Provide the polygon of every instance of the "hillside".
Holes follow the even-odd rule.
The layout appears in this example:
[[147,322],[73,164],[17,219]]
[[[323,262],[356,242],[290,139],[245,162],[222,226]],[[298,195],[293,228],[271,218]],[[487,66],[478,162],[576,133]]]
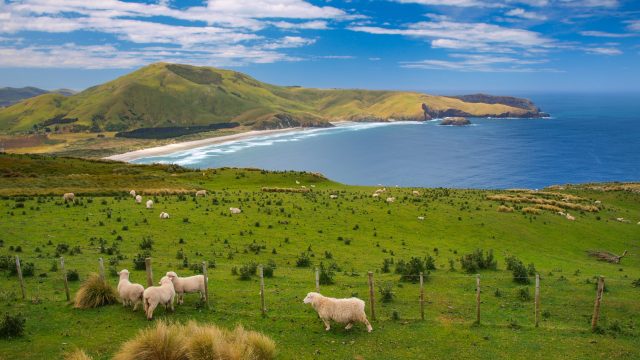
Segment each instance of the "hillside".
[[467,102],[461,99],[410,92],[354,90],[327,90],[277,86],[264,83],[238,72],[214,68],[162,63],[155,63],[114,80],[67,97],[57,94],[46,94],[28,99],[0,111],[0,133],[22,133],[57,126],[57,131],[79,132],[84,131],[98,132],[102,131],[123,132],[139,129],[166,127],[185,127],[235,123],[257,129],[303,126],[330,126],[330,121],[341,120],[371,121],[404,120],[422,120],[433,117],[452,116],[535,117],[542,115],[536,109],[524,108],[495,101]]
[[41,89],[34,87],[12,88],[14,87],[4,87],[0,89],[0,107],[5,107],[19,102],[26,99],[49,93],[57,94],[66,96],[70,96],[76,93],[72,90],[66,89],[59,89],[51,91]]
[[[0,300],[5,314],[25,316],[25,335],[14,339],[0,339],[0,357],[11,359],[52,359],[79,347],[97,359],[109,359],[122,343],[160,320],[183,322],[194,320],[232,328],[239,324],[265,333],[275,341],[281,359],[638,359],[640,268],[637,225],[640,203],[637,184],[590,184],[586,186],[555,187],[542,191],[513,190],[507,191],[389,188],[374,198],[375,187],[344,186],[316,174],[289,171],[273,172],[250,169],[186,169],[172,165],[137,165],[46,156],[0,154],[0,211],[5,221],[0,221]],[[104,259],[106,279],[115,288],[119,269],[129,269],[132,281],[147,285],[144,267],[138,259],[151,256],[154,283],[169,270],[186,277],[200,272],[202,261],[208,261],[209,307],[200,302],[197,294],[187,294],[174,313],[158,308],[151,323],[142,314],[117,304],[94,309],[76,309],[66,300],[60,258],[64,257],[67,274],[79,275],[68,282],[72,300],[83,280],[98,270],[99,258]],[[320,291],[327,296],[344,297],[356,296],[364,300],[374,331],[368,334],[360,323],[349,330],[336,324],[327,332],[317,314],[301,300],[315,288],[314,267],[322,268]],[[591,332],[596,275],[605,275],[606,286],[598,329]],[[463,264],[477,248],[491,254],[492,268],[465,270]],[[617,264],[599,261],[587,254],[590,249],[630,253]],[[266,315],[261,315],[259,282],[255,265],[264,264],[273,272],[264,278]],[[538,328],[534,323],[534,273],[540,274],[540,315]],[[23,300],[15,270],[15,255],[21,258],[27,300]],[[154,202],[153,210],[135,203],[129,192],[132,188]],[[476,272],[481,278],[481,324],[476,325]],[[373,272],[376,319],[371,316],[367,271]],[[506,263],[515,256],[527,270],[516,278]],[[424,321],[420,313],[418,271],[424,271]],[[61,193],[75,191],[76,202],[64,204]],[[556,213],[556,206],[576,217],[573,221]],[[208,197],[192,196],[200,188],[209,191]],[[229,207],[241,207],[241,214],[230,215]],[[170,213],[171,219],[159,219],[161,211]]]

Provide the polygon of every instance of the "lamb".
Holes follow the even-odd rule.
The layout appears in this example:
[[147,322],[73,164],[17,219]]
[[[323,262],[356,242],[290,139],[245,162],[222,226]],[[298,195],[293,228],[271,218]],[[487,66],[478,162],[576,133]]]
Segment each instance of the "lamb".
[[207,196],[207,191],[205,190],[200,190],[196,192],[195,196],[198,197],[202,196],[205,197]]
[[423,220],[426,218],[423,216],[418,216],[418,220]]
[[205,282],[204,275],[198,275],[187,277],[179,277],[175,272],[171,271],[166,273],[166,277],[168,277],[172,282],[177,295],[178,295],[178,304],[183,304],[184,294],[187,293],[192,293],[199,292],[201,300],[204,299],[205,289]]
[[146,208],[148,209],[152,209],[153,207],[153,202],[152,200],[148,200],[146,203]]
[[416,190],[414,190],[413,192],[412,190],[412,195],[416,196],[420,196],[420,192]]
[[131,196],[135,198],[136,196],[136,191],[134,190],[132,190],[129,192]]
[[155,309],[159,304],[163,304],[165,308],[169,307],[174,312],[174,304],[173,304],[176,293],[172,282],[168,277],[164,276],[159,282],[160,286],[155,286],[145,289],[143,293],[143,301],[145,313],[148,320],[151,320]]
[[142,285],[135,283],[131,283],[129,279],[129,272],[126,268],[117,273],[120,278],[117,288],[119,294],[122,301],[123,306],[134,305],[133,311],[136,311],[138,306],[143,300],[144,287]]
[[368,332],[371,332],[373,329],[366,316],[365,311],[365,301],[354,297],[351,298],[341,299],[326,297],[316,292],[309,292],[303,301],[303,303],[312,305],[324,323],[326,332],[330,330],[330,321],[346,324],[345,330],[351,329],[354,322],[360,322],[366,325]]
[[160,219],[168,219],[170,218],[169,214],[165,212],[161,212],[160,215]]
[[140,195],[136,195],[135,198],[135,202],[139,204],[142,202],[142,196]]
[[74,202],[75,197],[74,193],[65,193],[63,196],[63,200],[64,202],[68,202],[69,201]]
[[571,215],[568,212],[566,215],[566,219],[571,221],[575,221],[575,217]]
[[329,196],[331,197],[329,198],[333,199],[337,199],[339,197],[337,195],[333,194]]
[[388,197],[386,200],[387,203],[391,203],[395,202],[395,197]]
[[238,214],[242,212],[241,209],[233,207],[229,208],[229,209],[232,214]]
[[377,198],[379,198],[379,193],[376,193],[372,194],[372,197]]

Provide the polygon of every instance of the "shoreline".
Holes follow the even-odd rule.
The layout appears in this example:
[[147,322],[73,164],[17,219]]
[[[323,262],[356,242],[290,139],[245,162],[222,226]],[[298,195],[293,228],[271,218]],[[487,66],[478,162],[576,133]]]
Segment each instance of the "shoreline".
[[300,131],[307,129],[302,127],[292,127],[294,128],[263,130],[253,130],[236,134],[220,136],[197,140],[181,142],[131,151],[102,158],[105,160],[128,162],[142,158],[154,156],[159,156],[206,146],[219,144],[261,136]]

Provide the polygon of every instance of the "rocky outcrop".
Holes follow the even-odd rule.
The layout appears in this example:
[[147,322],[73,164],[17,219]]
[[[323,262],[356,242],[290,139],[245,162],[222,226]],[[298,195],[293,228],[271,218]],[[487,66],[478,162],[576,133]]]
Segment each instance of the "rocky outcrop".
[[298,127],[332,127],[333,125],[325,120],[320,118],[307,116],[300,116],[287,113],[280,113],[276,114],[273,114],[258,120],[252,125],[252,129],[257,130],[263,130],[280,129]]
[[456,96],[451,96],[453,97],[469,103],[476,103],[499,104],[515,107],[523,109],[530,110],[533,112],[540,112],[540,110],[533,102],[528,99],[512,97],[508,96],[496,96],[479,93],[475,94]]
[[461,126],[470,125],[471,123],[467,118],[463,117],[446,117],[441,121],[440,125]]

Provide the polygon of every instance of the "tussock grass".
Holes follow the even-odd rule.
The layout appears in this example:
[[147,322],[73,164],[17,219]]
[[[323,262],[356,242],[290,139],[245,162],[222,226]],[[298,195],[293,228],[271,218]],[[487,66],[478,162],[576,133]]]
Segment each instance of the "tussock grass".
[[84,350],[80,349],[77,349],[73,351],[68,353],[64,355],[64,360],[92,360],[92,356],[91,358]]
[[499,212],[513,212],[514,210],[514,208],[508,206],[500,205],[497,210]]
[[76,294],[74,306],[75,308],[84,309],[93,308],[113,304],[117,302],[117,291],[105,280],[100,278],[98,274],[92,273],[83,283]]
[[548,210],[554,212],[562,212],[563,210],[563,209],[557,206],[551,205],[542,204],[538,204],[533,206],[534,208],[544,210]]
[[521,210],[525,213],[532,214],[539,214],[543,212],[539,209],[534,207],[526,207]]
[[261,191],[266,192],[280,192],[301,193],[305,193],[310,192],[310,189],[306,188],[288,188],[268,187],[262,187]]
[[514,196],[508,195],[490,195],[486,197],[489,200],[505,202],[522,203],[529,203],[545,205],[552,205],[560,208],[567,209],[591,212],[598,212],[599,210],[598,206],[580,204],[563,201],[554,200],[530,196],[524,195],[518,195]]
[[217,360],[221,359],[228,360],[267,360],[274,359],[276,354],[276,345],[269,337],[254,331],[247,331],[240,325],[231,331],[221,329],[214,325],[199,324],[193,321],[186,324],[170,323],[159,321],[155,326],[140,331],[136,337],[124,344],[119,352],[114,356],[114,360]]

